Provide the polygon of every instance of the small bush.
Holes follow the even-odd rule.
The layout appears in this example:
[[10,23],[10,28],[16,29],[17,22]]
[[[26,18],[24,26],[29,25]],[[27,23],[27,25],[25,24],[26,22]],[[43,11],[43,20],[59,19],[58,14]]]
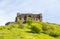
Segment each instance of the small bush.
[[33,33],[40,33],[40,29],[37,28],[33,26],[32,28],[31,28]]
[[31,23],[31,28],[32,32],[37,33],[43,32],[42,31],[42,25],[41,25],[37,23]]
[[43,23],[42,30],[43,28],[43,33],[46,34],[47,34],[54,37],[58,37],[60,34],[60,27],[55,24],[53,24]]

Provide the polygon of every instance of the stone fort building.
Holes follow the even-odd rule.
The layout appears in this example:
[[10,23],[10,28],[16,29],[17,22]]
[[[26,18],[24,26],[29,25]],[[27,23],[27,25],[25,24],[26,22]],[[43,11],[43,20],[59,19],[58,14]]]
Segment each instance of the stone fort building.
[[4,25],[13,24],[15,24],[16,23],[18,19],[22,20],[24,24],[26,21],[27,17],[31,17],[33,20],[37,21],[42,22],[42,13],[38,14],[25,14],[17,13],[17,15],[15,21],[16,22],[9,22]]
[[18,19],[22,20],[24,23],[26,21],[27,17],[31,17],[33,20],[42,22],[42,14],[41,13],[39,14],[23,14],[17,13],[17,16],[15,21],[16,23]]

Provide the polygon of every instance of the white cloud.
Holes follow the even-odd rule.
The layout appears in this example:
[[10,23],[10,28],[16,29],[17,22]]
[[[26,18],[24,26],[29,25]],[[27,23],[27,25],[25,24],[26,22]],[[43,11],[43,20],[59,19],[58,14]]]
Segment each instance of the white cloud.
[[14,21],[14,17],[15,17],[18,10],[18,12],[22,12],[26,13],[27,12],[38,13],[42,12],[44,17],[44,21],[53,22],[60,23],[59,20],[60,20],[59,16],[60,17],[59,13],[60,15],[60,10],[59,12],[60,8],[60,2],[57,0],[2,0],[0,3],[0,18],[1,22],[0,20],[0,25],[2,25],[7,22],[10,21]]

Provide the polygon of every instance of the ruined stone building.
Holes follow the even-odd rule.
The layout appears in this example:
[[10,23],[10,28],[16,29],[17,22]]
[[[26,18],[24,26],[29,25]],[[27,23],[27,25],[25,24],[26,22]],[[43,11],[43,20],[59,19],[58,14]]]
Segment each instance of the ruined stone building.
[[22,20],[24,23],[26,21],[27,17],[31,17],[33,20],[42,22],[42,14],[41,13],[39,14],[23,14],[17,13],[17,16],[15,21],[16,23],[18,19]]
[[16,22],[9,22],[4,25],[13,24],[15,24],[19,18],[21,20],[24,22],[26,22],[27,17],[31,17],[33,20],[37,21],[42,22],[42,14],[41,13],[39,14],[23,14],[17,13],[17,15],[15,21]]

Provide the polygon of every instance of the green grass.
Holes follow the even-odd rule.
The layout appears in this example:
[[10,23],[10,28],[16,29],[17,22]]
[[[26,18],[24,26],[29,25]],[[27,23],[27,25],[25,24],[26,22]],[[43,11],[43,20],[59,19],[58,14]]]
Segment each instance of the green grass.
[[26,20],[28,21],[24,24],[23,25],[21,20],[16,23],[18,24],[11,24],[3,26],[0,26],[0,39],[60,39],[60,25],[48,23],[46,22],[39,22],[29,19]]
[[10,30],[5,30],[1,31],[0,35],[2,35],[0,38],[1,39],[55,39],[55,38],[45,34],[41,33],[39,34],[29,33],[22,29],[14,29]]

